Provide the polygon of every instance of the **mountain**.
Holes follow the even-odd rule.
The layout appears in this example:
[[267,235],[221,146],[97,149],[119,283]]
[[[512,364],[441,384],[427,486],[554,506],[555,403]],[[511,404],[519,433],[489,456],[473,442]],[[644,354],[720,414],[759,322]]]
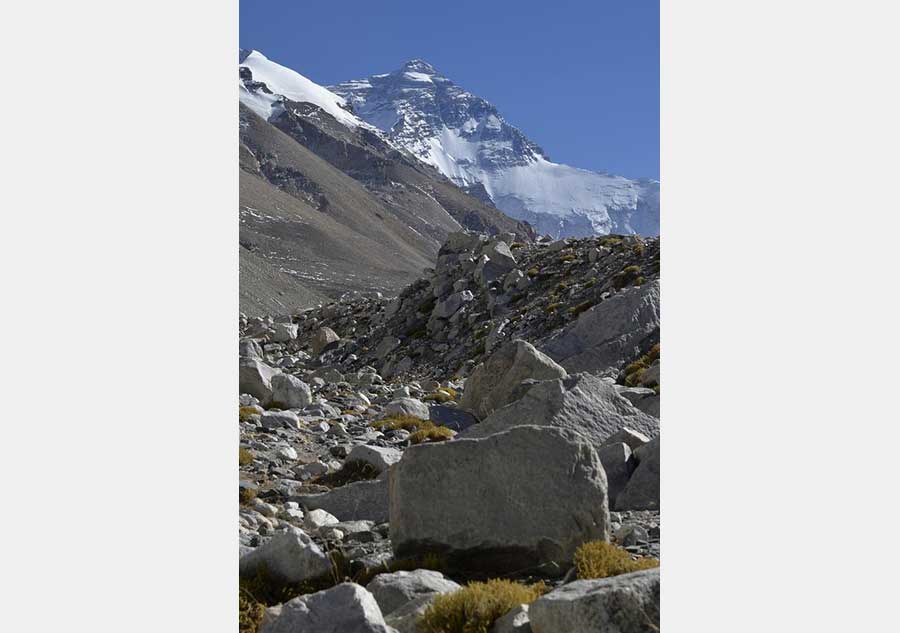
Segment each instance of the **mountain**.
[[[241,286],[241,310],[249,314],[262,314],[267,291],[291,308],[309,307],[321,297],[336,298],[347,291],[378,291],[394,294],[433,264],[438,250],[448,234],[466,228],[493,234],[510,233],[527,242],[535,236],[532,227],[510,218],[491,205],[464,192],[441,173],[390,141],[379,129],[355,116],[341,97],[292,70],[271,61],[257,51],[242,51],[239,58],[240,219],[241,265],[251,283]],[[284,296],[284,275],[300,284],[307,292]]]
[[511,217],[529,222],[538,232],[557,237],[614,233],[652,235],[659,234],[659,181],[639,180],[590,171],[552,162],[544,150],[503,119],[494,105],[462,89],[422,60],[411,60],[394,72],[346,82],[330,87],[330,91],[340,99],[342,107],[350,106],[360,119],[381,131],[396,146],[407,150],[425,163],[433,166],[463,189],[493,204]]

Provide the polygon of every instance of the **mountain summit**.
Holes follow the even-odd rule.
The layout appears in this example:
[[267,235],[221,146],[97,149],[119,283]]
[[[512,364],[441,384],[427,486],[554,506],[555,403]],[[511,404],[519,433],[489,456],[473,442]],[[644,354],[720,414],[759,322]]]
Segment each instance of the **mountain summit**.
[[359,118],[384,132],[392,143],[407,150],[424,162],[435,167],[460,187],[487,200],[512,217],[530,222],[539,232],[558,237],[613,233],[655,235],[659,233],[659,182],[652,180],[637,180],[585,170],[552,162],[542,148],[505,120],[494,105],[456,85],[423,59],[412,59],[393,72],[345,82],[328,88],[332,93],[345,100]]

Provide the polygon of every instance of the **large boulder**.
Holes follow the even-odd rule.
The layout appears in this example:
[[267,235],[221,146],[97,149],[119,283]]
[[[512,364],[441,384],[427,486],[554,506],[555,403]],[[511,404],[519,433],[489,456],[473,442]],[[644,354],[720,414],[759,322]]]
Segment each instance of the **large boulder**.
[[365,587],[374,596],[383,614],[387,616],[399,608],[422,595],[434,595],[451,592],[461,588],[459,584],[447,578],[439,572],[425,569],[419,569],[412,571],[401,571],[390,573],[379,574]]
[[571,373],[584,371],[600,373],[611,368],[618,370],[637,358],[659,340],[660,316],[660,290],[659,279],[644,285],[623,290],[582,313],[572,326],[559,337],[547,343],[544,348],[547,354]]
[[286,343],[297,338],[298,331],[298,327],[296,324],[288,323],[276,323],[274,326],[274,330],[271,339],[275,342]]
[[465,389],[459,407],[471,411],[478,419],[483,419],[495,410],[511,402],[517,388],[524,380],[548,380],[566,377],[568,372],[525,340],[517,339],[504,344],[485,361],[477,366],[466,381]]
[[397,558],[433,553],[446,554],[450,568],[487,570],[497,573],[541,566],[542,572],[555,573],[571,562],[575,549],[585,541],[608,539],[609,521],[606,475],[596,452],[584,437],[567,429],[527,426],[483,438],[412,446],[390,472],[390,537]]
[[660,570],[656,568],[597,580],[581,580],[566,584],[546,594],[530,605],[529,616],[533,633],[595,633],[601,631],[605,633],[651,633],[660,631]]
[[321,577],[331,572],[331,563],[328,557],[310,537],[299,529],[295,529],[277,535],[262,545],[242,557],[239,562],[239,572],[242,577],[253,577],[259,572],[278,582],[291,584]]
[[360,585],[347,582],[317,593],[301,595],[283,604],[267,609],[261,628],[259,633],[391,633],[395,630],[387,625],[374,597]]
[[340,340],[340,338],[330,327],[321,327],[315,333],[310,343],[313,356],[317,356],[325,350],[325,348]]
[[388,521],[389,515],[388,487],[386,478],[355,482],[322,493],[298,495],[290,499],[304,505],[309,509],[322,509],[333,515],[342,521],[365,520],[371,520],[378,524]]
[[615,510],[658,510],[660,502],[660,438],[656,437],[647,444],[637,449],[634,454],[638,461],[638,465],[625,487],[615,500]]
[[292,375],[282,373],[273,376],[271,380],[272,392],[272,401],[286,408],[303,408],[312,403],[312,394],[309,386],[298,378]]
[[626,426],[652,437],[659,433],[659,420],[638,410],[626,399],[619,394],[612,384],[590,374],[577,374],[560,379],[544,381],[521,386],[518,392],[524,394],[512,403],[491,413],[479,424],[471,427],[465,431],[465,437],[482,437],[522,425],[554,426],[574,430],[584,435],[598,447],[610,436]]
[[271,401],[273,391],[272,378],[281,372],[254,358],[240,358],[239,363],[239,393],[252,395],[265,404]]

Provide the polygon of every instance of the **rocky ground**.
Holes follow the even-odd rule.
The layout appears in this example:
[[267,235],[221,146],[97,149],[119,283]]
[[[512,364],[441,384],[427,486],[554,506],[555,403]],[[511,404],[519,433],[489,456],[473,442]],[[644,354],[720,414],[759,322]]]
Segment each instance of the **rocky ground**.
[[[421,616],[438,597],[468,582],[498,578],[545,583],[550,592],[510,616],[491,630],[545,633],[589,630],[658,631],[658,568],[577,582],[573,559],[583,542],[612,541],[634,559],[660,557],[659,467],[659,240],[611,236],[524,245],[510,235],[486,236],[464,232],[452,234],[441,249],[435,269],[393,299],[359,294],[298,314],[240,319],[240,549],[242,630],[275,631],[425,631]],[[582,628],[608,619],[616,628]]]

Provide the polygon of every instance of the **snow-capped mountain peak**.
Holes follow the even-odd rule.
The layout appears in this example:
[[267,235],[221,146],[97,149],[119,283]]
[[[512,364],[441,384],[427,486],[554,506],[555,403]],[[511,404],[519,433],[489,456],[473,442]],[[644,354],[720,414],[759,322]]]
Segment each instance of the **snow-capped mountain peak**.
[[412,59],[393,72],[331,86],[330,91],[346,100],[360,118],[384,132],[393,144],[406,149],[423,161],[434,166],[461,187],[471,190],[481,188],[495,205],[512,217],[529,221],[538,231],[556,236],[619,233],[659,234],[659,183],[651,180],[638,181],[589,171],[551,162],[543,150],[503,118],[494,105],[456,85],[423,59]]

